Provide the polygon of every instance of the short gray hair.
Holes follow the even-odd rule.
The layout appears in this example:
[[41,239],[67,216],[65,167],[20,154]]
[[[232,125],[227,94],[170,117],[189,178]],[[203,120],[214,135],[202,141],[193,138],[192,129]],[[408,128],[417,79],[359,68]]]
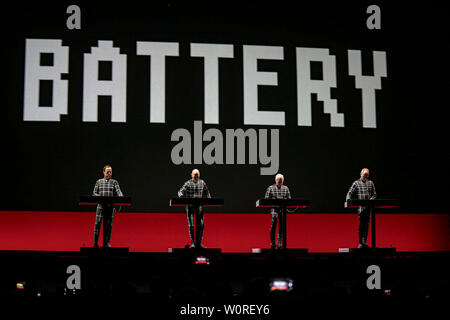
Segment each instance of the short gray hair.
[[369,171],[369,172],[371,171],[367,168],[363,168],[360,173],[361,176],[365,170]]

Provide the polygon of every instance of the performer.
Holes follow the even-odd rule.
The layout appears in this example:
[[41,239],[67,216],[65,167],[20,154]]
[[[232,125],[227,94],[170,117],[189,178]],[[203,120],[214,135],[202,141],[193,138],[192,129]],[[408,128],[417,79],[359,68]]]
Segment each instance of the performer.
[[[103,247],[111,247],[110,242],[112,230],[113,221],[113,217],[115,210],[112,204],[104,204],[98,203],[96,211],[96,220],[94,230],[94,247],[98,248],[98,241],[101,225],[103,219]],[[117,180],[111,179],[112,173],[112,167],[109,165],[105,165],[103,169],[104,178],[97,180],[93,192],[93,196],[124,196],[120,189],[119,184]]]
[[[374,184],[371,180],[368,179],[369,175],[369,169],[363,168],[360,173],[360,179],[354,181],[349,190],[346,197],[347,205],[353,199],[364,200],[368,200],[375,199],[377,195]],[[372,208],[370,207],[358,206],[358,216],[360,221],[359,230],[359,243],[358,248],[367,247],[369,246],[366,243],[367,240]]]
[[[197,246],[201,248],[207,248],[201,244],[203,235],[204,227],[203,206],[186,206],[188,225],[189,234],[191,243],[190,248],[194,248]],[[207,186],[204,180],[200,179],[200,173],[198,169],[194,169],[191,173],[191,179],[185,182],[181,189],[177,192],[179,197],[194,198],[211,198],[211,196]],[[195,227],[194,224],[194,214],[195,216]]]
[[[283,218],[286,213],[284,212],[285,208],[276,207],[272,207],[270,212],[272,221],[270,232],[271,249],[275,249],[275,237],[277,225],[277,221],[279,223],[278,234],[278,238],[276,248],[280,249],[283,239],[284,241],[285,230],[283,230]],[[284,176],[280,173],[275,176],[275,181],[276,183],[268,187],[266,191],[265,198],[274,199],[290,199],[291,197],[289,189],[287,186],[283,185],[284,181]]]

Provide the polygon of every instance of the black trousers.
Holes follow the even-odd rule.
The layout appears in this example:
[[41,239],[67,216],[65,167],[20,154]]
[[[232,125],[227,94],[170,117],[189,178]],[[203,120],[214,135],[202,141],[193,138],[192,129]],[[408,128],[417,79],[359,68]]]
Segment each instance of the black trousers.
[[358,214],[358,215],[360,222],[358,233],[359,233],[359,243],[361,244],[365,244],[367,240],[368,235],[371,216],[371,208],[363,208]]
[[275,246],[275,240],[277,225],[278,223],[278,231],[277,246],[280,247],[282,246],[282,242],[284,239],[285,233],[283,219],[282,209],[274,209],[271,213],[272,222],[270,232],[270,236],[271,246]]
[[204,221],[203,206],[187,206],[186,209],[187,213],[188,227],[191,244],[195,244],[195,246],[199,246],[202,242],[204,227]]
[[113,206],[105,205],[98,205],[96,212],[96,219],[94,229],[94,244],[98,244],[99,235],[101,226],[103,221],[103,246],[106,246],[110,241],[112,232],[113,220],[114,212],[115,210]]

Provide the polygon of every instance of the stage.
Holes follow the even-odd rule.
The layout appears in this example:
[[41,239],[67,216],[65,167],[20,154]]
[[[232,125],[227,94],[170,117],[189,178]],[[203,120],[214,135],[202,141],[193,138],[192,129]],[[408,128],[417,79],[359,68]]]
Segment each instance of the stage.
[[[358,218],[356,214],[349,211],[341,213],[310,213],[292,214],[288,216],[288,250],[268,250],[269,242],[270,215],[266,213],[232,213],[206,212],[204,242],[209,249],[205,251],[182,250],[188,241],[186,214],[182,211],[173,213],[119,212],[115,214],[111,248],[92,249],[95,212],[31,211],[0,211],[0,298],[20,303],[29,302],[36,308],[52,309],[55,305],[78,312],[77,306],[97,305],[100,300],[114,306],[110,310],[125,309],[139,316],[151,308],[163,314],[165,319],[198,316],[191,314],[207,306],[217,309],[209,318],[216,319],[234,318],[223,310],[223,305],[238,306],[240,312],[257,312],[256,306],[270,310],[269,314],[256,314],[261,319],[278,319],[282,316],[306,310],[347,314],[358,305],[383,313],[394,306],[401,314],[411,309],[410,305],[426,307],[442,306],[449,296],[450,280],[449,214],[411,214],[399,212],[382,211],[377,216],[377,250],[353,250],[357,245]],[[282,286],[274,287],[274,281]]]
[[[0,250],[67,251],[79,251],[79,247],[93,246],[95,215],[94,207],[90,212],[84,211],[0,211]],[[189,240],[186,215],[183,208],[176,212],[119,212],[115,214],[111,243],[112,247],[128,247],[131,252],[168,252],[169,248],[183,247]],[[394,247],[398,251],[450,251],[450,219],[448,214],[431,212],[423,213],[405,213],[389,210],[380,211],[376,216],[377,226],[377,247]],[[358,217],[354,209],[333,213],[320,213],[302,212],[298,214],[289,214],[287,220],[287,248],[307,248],[309,252],[321,253],[338,252],[340,248],[350,248],[358,246]],[[225,253],[251,253],[253,248],[267,248],[270,244],[269,232],[271,222],[270,213],[251,213],[245,212],[223,213],[209,209],[205,215],[205,229],[203,242],[207,247],[220,248]],[[369,231],[368,244],[371,245],[371,231]]]

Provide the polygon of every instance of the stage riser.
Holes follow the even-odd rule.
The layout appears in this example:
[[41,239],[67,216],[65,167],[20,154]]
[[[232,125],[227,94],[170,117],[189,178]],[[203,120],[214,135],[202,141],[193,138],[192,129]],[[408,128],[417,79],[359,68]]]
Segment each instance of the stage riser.
[[[95,220],[95,212],[56,212],[34,211],[0,211],[0,250],[24,250],[77,251],[83,246],[92,246],[94,238],[93,232]],[[111,244],[115,247],[129,247],[130,251],[147,252],[167,252],[169,248],[182,248],[189,240],[186,215],[181,209],[179,213],[143,213],[120,212],[115,215]],[[448,214],[378,214],[377,219],[377,247],[393,247],[400,251],[425,251],[450,250],[450,219]],[[306,248],[311,252],[338,252],[340,248],[355,248],[358,244],[358,228],[359,222],[356,214],[294,214],[288,216],[288,248]],[[252,252],[252,248],[268,248],[270,244],[269,232],[271,221],[269,214],[241,213],[230,214],[206,213],[205,220],[204,244],[208,247],[221,248],[223,252]],[[369,232],[369,246],[371,237]]]

